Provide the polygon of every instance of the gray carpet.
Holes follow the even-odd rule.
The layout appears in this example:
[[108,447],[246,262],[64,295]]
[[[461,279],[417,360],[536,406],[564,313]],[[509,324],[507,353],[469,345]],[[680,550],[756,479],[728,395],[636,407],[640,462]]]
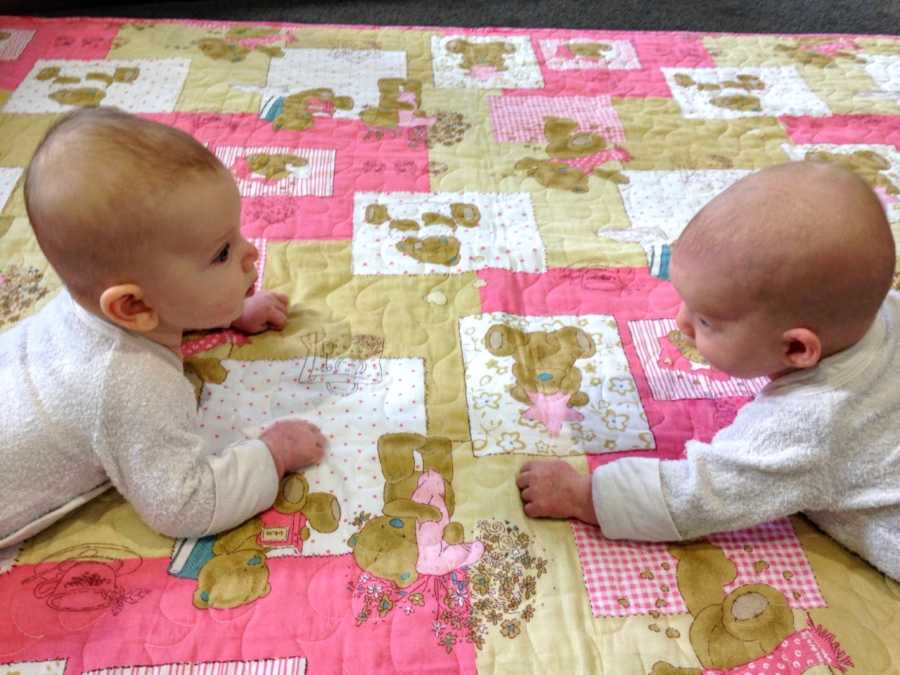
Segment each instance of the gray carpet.
[[687,30],[741,32],[802,32],[900,34],[900,0],[704,0],[696,2],[681,0],[499,0],[441,2],[430,0],[326,0],[322,2],[279,0],[211,0],[152,2],[117,2],[113,0],[0,0],[0,12],[21,14],[101,16],[289,21],[301,23],[328,23],[453,26],[557,27],[644,30]]

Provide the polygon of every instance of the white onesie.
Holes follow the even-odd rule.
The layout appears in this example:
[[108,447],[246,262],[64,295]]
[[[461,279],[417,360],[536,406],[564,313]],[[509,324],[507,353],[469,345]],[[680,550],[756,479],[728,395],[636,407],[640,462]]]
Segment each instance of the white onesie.
[[198,432],[194,390],[183,374],[181,361],[172,351],[143,337],[124,330],[86,311],[64,290],[36,314],[0,335],[0,391],[5,396],[0,412],[0,548],[22,541],[107,489],[115,486],[151,528],[172,537],[194,537],[226,530],[271,506],[277,494],[278,476],[270,452],[261,440],[248,440],[225,448],[213,446]]
[[643,458],[625,458],[597,468],[592,477],[594,509],[606,537],[657,541],[689,539],[715,532],[742,528],[801,511],[833,537],[895,579],[900,580],[900,304],[900,292],[890,292],[870,329],[859,344],[823,360],[815,368],[791,373],[768,384],[754,400],[742,408],[731,425],[719,431],[710,444],[691,440],[685,445],[686,460],[666,461]]

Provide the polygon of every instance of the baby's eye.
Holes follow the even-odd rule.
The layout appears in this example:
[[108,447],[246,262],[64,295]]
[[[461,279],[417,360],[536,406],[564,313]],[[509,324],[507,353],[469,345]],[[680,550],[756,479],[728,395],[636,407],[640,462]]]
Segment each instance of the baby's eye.
[[227,262],[230,252],[230,244],[223,245],[223,247],[215,257],[213,261],[214,264]]
[[708,329],[711,325],[708,320],[705,319],[701,317],[698,317],[697,320],[699,324]]

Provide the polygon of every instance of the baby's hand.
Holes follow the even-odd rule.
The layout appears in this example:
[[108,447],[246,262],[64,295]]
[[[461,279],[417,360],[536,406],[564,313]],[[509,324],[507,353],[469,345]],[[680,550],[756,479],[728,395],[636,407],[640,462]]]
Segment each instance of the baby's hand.
[[299,470],[320,462],[324,456],[326,441],[324,437],[316,426],[304,420],[283,420],[271,425],[259,436],[270,450],[280,479],[286,473]]
[[232,327],[248,333],[258,333],[270,328],[281,330],[286,325],[289,300],[288,295],[266,291],[260,291],[245,300],[243,313],[239,319],[232,323]]

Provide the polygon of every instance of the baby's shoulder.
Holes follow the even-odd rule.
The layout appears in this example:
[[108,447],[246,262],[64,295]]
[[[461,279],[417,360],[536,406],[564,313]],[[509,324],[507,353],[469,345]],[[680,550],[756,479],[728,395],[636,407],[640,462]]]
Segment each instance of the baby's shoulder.
[[190,386],[183,374],[181,363],[174,355],[166,353],[163,348],[144,339],[131,337],[112,347],[106,356],[104,377],[107,387],[131,391],[147,396],[181,390]]

